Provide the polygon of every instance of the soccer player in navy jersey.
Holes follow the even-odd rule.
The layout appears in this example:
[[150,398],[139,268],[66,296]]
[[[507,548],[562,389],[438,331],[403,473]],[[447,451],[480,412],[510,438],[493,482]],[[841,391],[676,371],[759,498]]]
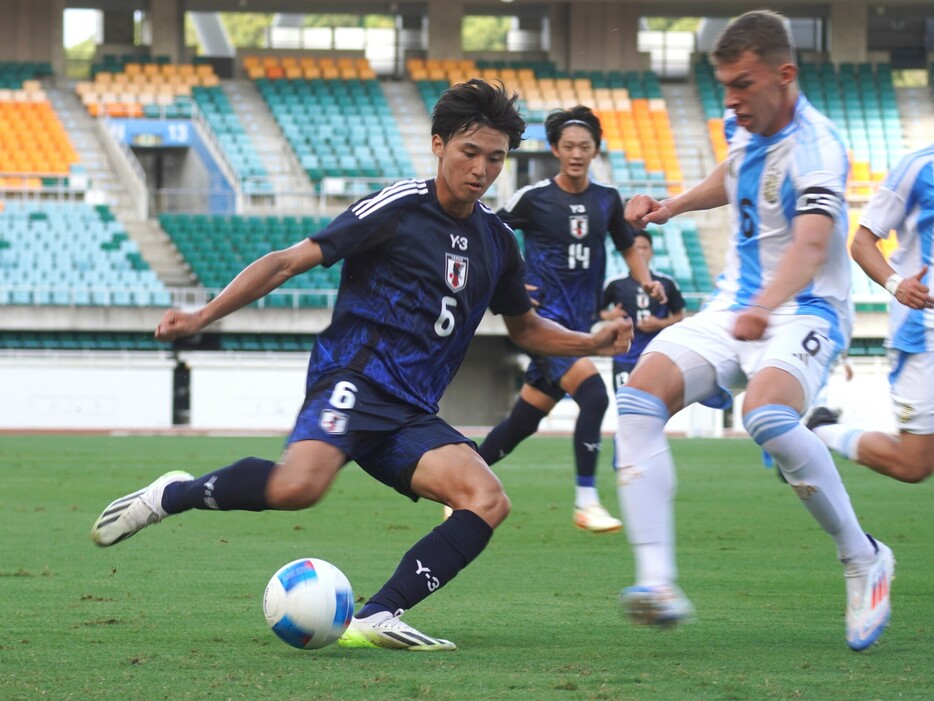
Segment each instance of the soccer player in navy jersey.
[[[592,182],[589,176],[590,163],[598,155],[603,133],[599,119],[587,106],[552,112],[545,122],[546,136],[559,165],[559,174],[518,191],[497,215],[514,229],[521,229],[525,239],[526,279],[540,315],[577,331],[588,331],[598,319],[599,303],[605,278],[607,233],[624,257],[634,276],[649,294],[662,300],[665,294],[660,283],[652,279],[644,262],[633,246],[632,229],[625,223],[621,195],[613,188]],[[580,407],[573,437],[576,487],[573,521],[577,527],[597,533],[618,531],[623,523],[609,514],[599,501],[595,478],[601,439],[601,424],[609,402],[606,386],[593,362],[585,357],[556,357],[552,354],[533,354],[517,399],[508,417],[494,428],[480,446],[480,455],[491,465],[506,457],[519,443],[536,432],[541,421],[567,393]]]
[[624,385],[645,347],[663,329],[683,319],[685,315],[685,303],[680,288],[674,279],[651,268],[653,253],[652,234],[646,230],[637,230],[634,235],[634,246],[645,262],[653,279],[664,286],[666,302],[651,298],[645,291],[640,282],[629,275],[612,279],[605,286],[601,303],[600,319],[630,318],[633,322],[634,330],[633,342],[627,352],[613,358],[613,386],[615,392]]
[[799,93],[794,53],[783,17],[771,11],[752,11],[739,16],[721,34],[712,53],[717,79],[723,85],[729,155],[703,181],[675,197],[660,201],[638,194],[627,202],[626,219],[637,228],[664,223],[677,214],[729,205],[731,228],[726,270],[718,277],[714,295],[699,313],[666,329],[650,342],[624,387],[618,391],[617,474],[618,494],[635,560],[636,583],[622,592],[622,601],[636,623],[668,625],[693,619],[693,606],[677,585],[673,504],[677,477],[664,429],[669,417],[694,402],[725,408],[731,400],[729,389],[746,385],[742,422],[753,440],[771,456],[806,509],[834,542],[843,569],[846,593],[846,641],[853,650],[864,650],[876,641],[888,625],[891,609],[889,591],[895,564],[891,549],[864,533],[827,448],[800,421],[839,353],[848,345],[852,320],[850,264],[846,251],[848,220],[845,193],[848,165],[845,145],[835,126]]
[[388,581],[357,613],[340,642],[343,647],[375,647],[417,650],[455,650],[453,642],[423,634],[399,620],[402,613],[436,591],[479,555],[511,507],[499,481],[477,453],[474,444],[436,416],[439,398],[462,362],[469,343],[487,308],[503,315],[510,339],[531,352],[574,355],[619,353],[631,340],[631,325],[617,321],[591,334],[568,330],[536,314],[524,285],[524,266],[514,234],[479,200],[501,172],[508,151],[519,145],[525,125],[516,108],[516,96],[477,79],[446,90],[433,110],[431,145],[439,164],[434,180],[404,180],[357,202],[321,231],[287,249],[271,252],[246,267],[218,296],[196,312],[169,310],[158,325],[155,336],[164,342],[188,336],[269,293],[300,272],[345,260],[331,325],[317,339],[309,362],[306,397],[279,463],[251,456],[196,479],[181,471],[168,472],[147,487],[112,502],[92,527],[93,541],[108,547],[167,517],[190,509],[239,510],[295,510],[310,507],[322,498],[342,467],[352,460],[377,479],[414,500],[422,497],[450,506],[454,514],[410,548]]

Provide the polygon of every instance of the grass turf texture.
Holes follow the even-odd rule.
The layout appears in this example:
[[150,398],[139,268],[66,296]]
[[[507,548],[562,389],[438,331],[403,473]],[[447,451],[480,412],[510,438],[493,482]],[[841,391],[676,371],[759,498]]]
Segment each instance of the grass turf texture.
[[[845,463],[840,467],[864,526],[893,546],[898,562],[892,625],[879,645],[857,655],[844,642],[842,575],[830,540],[820,532],[790,490],[760,465],[759,450],[748,440],[673,440],[679,471],[678,516],[680,582],[698,609],[698,623],[671,631],[634,627],[619,614],[615,595],[632,580],[632,561],[624,536],[587,534],[571,527],[571,448],[568,438],[531,438],[496,469],[513,501],[513,512],[480,558],[452,583],[410,612],[404,619],[425,632],[457,641],[458,652],[424,654],[377,650],[295,650],[280,642],[266,627],[260,604],[265,583],[280,565],[311,555],[334,562],[349,576],[359,600],[373,593],[394,568],[401,553],[439,521],[441,507],[425,502],[414,505],[350,465],[318,508],[294,513],[185,513],[112,548],[97,549],[88,538],[92,521],[111,499],[144,485],[169,468],[202,473],[248,454],[276,456],[281,441],[261,438],[1,436],[0,441],[0,611],[0,699],[128,699],[699,699],[926,699],[934,697],[930,659],[934,625],[930,596],[934,541],[930,537],[930,484],[906,486]],[[618,512],[606,455],[598,477],[605,505]]]

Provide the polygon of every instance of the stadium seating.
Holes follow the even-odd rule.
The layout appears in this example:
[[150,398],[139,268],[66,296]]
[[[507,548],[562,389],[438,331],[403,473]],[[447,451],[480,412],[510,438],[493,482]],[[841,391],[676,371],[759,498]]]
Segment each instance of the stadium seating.
[[[324,78],[288,77],[284,74],[282,78],[259,77],[256,81],[257,87],[310,180],[316,184],[326,177],[389,179],[412,177],[415,171],[402,139],[395,117],[377,80],[369,78]],[[371,190],[373,186],[365,186],[359,195]],[[294,71],[305,70],[297,66]]]
[[[160,223],[203,286],[213,290],[223,288],[248,264],[265,253],[292,245],[326,225],[329,220],[325,218],[301,216],[282,218],[278,217],[183,214],[161,214]],[[293,278],[275,292],[259,302],[257,306],[276,307],[327,307],[332,305],[340,279],[340,264],[331,268],[319,267]]]
[[292,80],[304,79],[309,80],[317,79],[332,80],[375,80],[377,76],[365,57],[352,57],[304,56],[300,57],[282,56],[245,56],[243,66],[249,78],[255,80],[266,78],[273,80],[285,79]]
[[12,62],[0,62],[0,90],[20,90],[26,81],[39,81],[53,75],[51,64],[47,62],[14,61]]
[[164,350],[170,348],[171,344],[157,342],[151,333],[101,331],[85,332],[51,331],[0,331],[0,349],[21,350],[74,350],[97,351],[115,351]]
[[168,306],[172,296],[142,258],[137,245],[127,235],[106,206],[68,203],[39,203],[14,201],[4,203],[0,216],[0,305]]
[[264,334],[233,333],[220,335],[219,344],[221,350],[236,351],[265,351],[288,352],[308,352],[314,343],[315,336],[311,334]]
[[255,194],[269,191],[270,185],[269,180],[258,180],[268,177],[268,173],[243,125],[233,109],[221,86],[194,86],[192,90],[192,95],[210,128],[215,134],[231,165],[240,179],[244,182],[244,187],[247,192]]
[[71,168],[79,159],[59,119],[37,84],[33,87],[27,84],[35,81],[26,81],[27,88],[14,91],[0,90],[0,188],[39,188],[58,184],[66,179]]
[[211,87],[219,85],[219,80],[210,64],[187,64],[127,62],[120,65],[120,70],[115,72],[100,70],[94,73],[93,81],[81,81],[76,84],[75,90],[90,113],[95,116],[105,114],[112,117],[135,118],[142,117],[191,118],[191,91],[195,86]]

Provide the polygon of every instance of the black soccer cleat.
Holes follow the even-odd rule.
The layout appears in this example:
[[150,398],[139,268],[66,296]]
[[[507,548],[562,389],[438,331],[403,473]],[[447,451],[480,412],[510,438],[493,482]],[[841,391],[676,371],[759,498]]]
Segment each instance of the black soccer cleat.
[[838,423],[839,418],[841,414],[841,410],[832,410],[824,406],[820,406],[815,408],[806,422],[806,428],[812,431],[819,426],[834,424]]

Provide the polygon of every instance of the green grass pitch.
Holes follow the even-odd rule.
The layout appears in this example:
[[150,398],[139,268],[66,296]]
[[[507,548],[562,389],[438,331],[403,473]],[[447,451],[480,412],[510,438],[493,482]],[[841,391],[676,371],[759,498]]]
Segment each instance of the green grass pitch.
[[[297,513],[185,513],[110,549],[97,549],[89,539],[90,524],[109,501],[145,484],[166,470],[184,468],[198,475],[246,455],[277,456],[282,441],[268,438],[49,436],[0,436],[0,699],[503,699],[542,700],[555,699],[934,699],[934,631],[931,484],[902,485],[845,462],[839,466],[864,526],[893,547],[898,563],[892,624],[880,643],[862,654],[852,653],[844,643],[842,575],[832,545],[785,485],[761,465],[758,448],[749,440],[672,440],[678,466],[677,529],[681,584],[698,609],[698,622],[672,631],[635,627],[620,616],[615,595],[632,580],[632,560],[624,536],[582,533],[571,526],[571,446],[568,438],[535,437],[496,468],[513,502],[513,511],[482,556],[453,582],[406,615],[412,626],[459,643],[457,652],[424,654],[377,650],[294,650],[276,639],[264,622],[260,599],[269,576],[285,562],[308,555],[332,561],[347,574],[359,600],[373,593],[394,568],[401,553],[437,523],[442,509],[433,503],[411,503],[349,465],[319,507]],[[598,479],[604,503],[618,514],[607,440]]]

